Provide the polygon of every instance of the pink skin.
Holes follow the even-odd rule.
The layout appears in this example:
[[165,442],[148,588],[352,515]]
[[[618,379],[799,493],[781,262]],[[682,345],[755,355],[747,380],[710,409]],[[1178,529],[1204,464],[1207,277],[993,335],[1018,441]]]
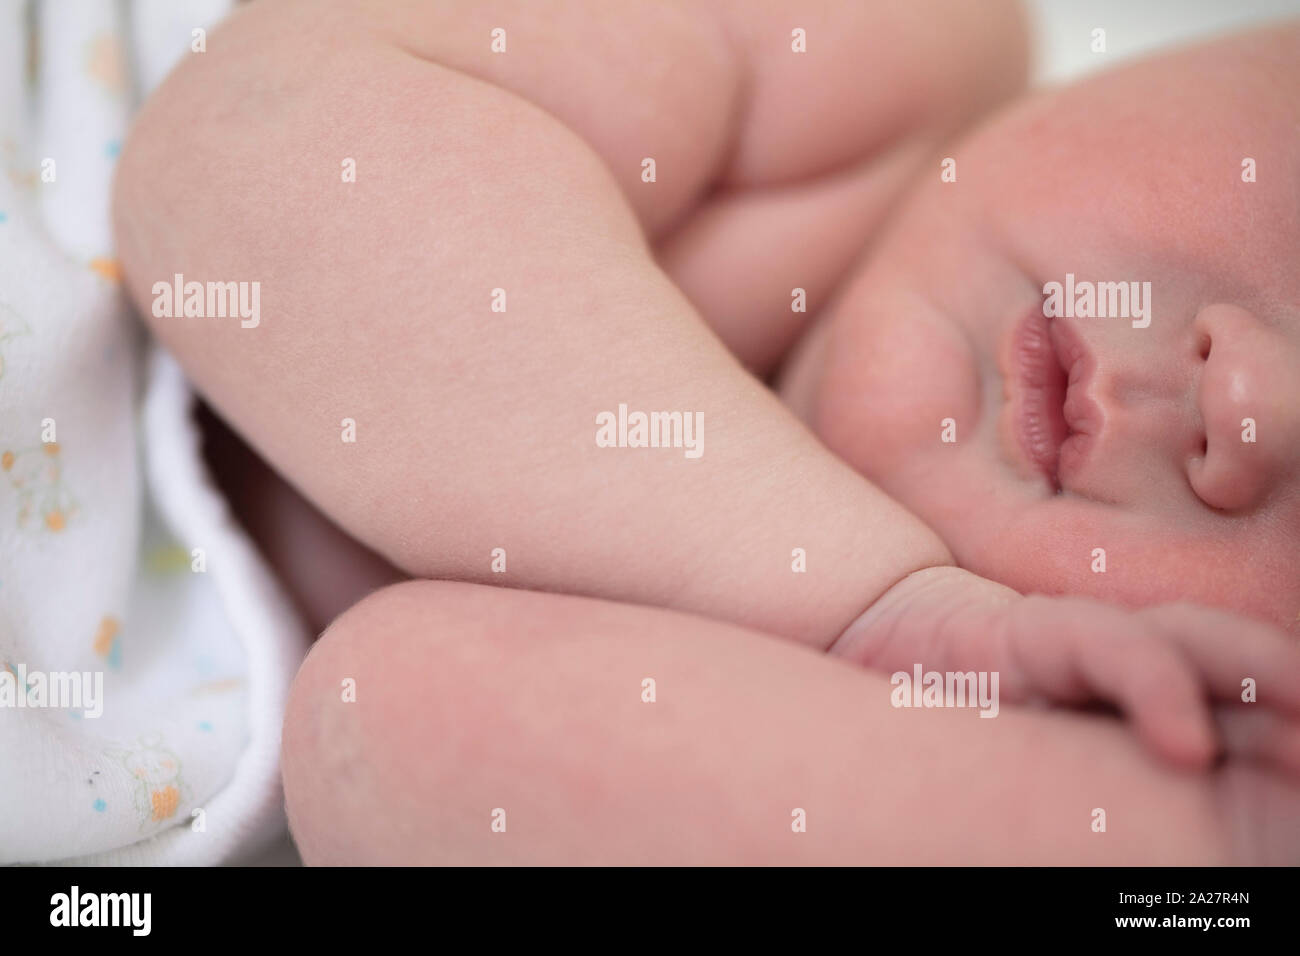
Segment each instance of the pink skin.
[[[1224,620],[1178,607],[1131,615],[1082,598],[1025,598],[958,568],[932,531],[829,454],[736,365],[700,320],[711,321],[753,368],[769,368],[798,324],[719,321],[730,294],[700,285],[737,236],[765,225],[793,255],[783,223],[820,221],[850,194],[882,215],[895,161],[802,198],[785,194],[794,156],[767,167],[773,143],[867,145],[869,136],[799,137],[812,95],[789,95],[792,76],[727,83],[730,59],[685,59],[715,72],[664,71],[635,114],[617,84],[561,81],[564,66],[588,66],[556,42],[582,34],[555,25],[563,4],[513,28],[539,55],[485,62],[478,28],[441,5],[331,5],[320,21],[286,4],[246,8],[143,110],[118,172],[117,223],[126,281],[146,312],[153,277],[170,274],[267,276],[279,308],[254,339],[209,323],[152,322],[220,413],[333,521],[410,575],[489,580],[487,548],[509,540],[514,592],[468,584],[399,585],[344,613],[299,677],[284,737],[289,804],[309,858],[397,860],[412,852],[480,860],[477,772],[491,789],[512,779],[604,845],[609,833],[631,834],[618,859],[706,847],[717,818],[696,809],[737,803],[683,783],[683,764],[744,795],[772,792],[813,741],[825,741],[826,792],[851,807],[883,766],[904,768],[896,815],[860,815],[862,833],[836,832],[827,860],[929,839],[941,854],[952,844],[933,829],[978,810],[979,833],[1033,861],[1060,856],[1061,820],[1086,782],[1146,809],[1126,824],[1151,839],[1133,858],[1222,860],[1228,820],[1261,821],[1262,845],[1292,859],[1290,818],[1235,811],[1233,793],[1290,801],[1294,791],[1275,771],[1295,766],[1297,697],[1262,687],[1264,709],[1236,707],[1226,739],[1231,754],[1278,763],[1234,790],[1226,770],[1190,776],[1132,761],[1134,749],[1093,717],[1009,713],[995,754],[971,745],[989,733],[893,721],[881,678],[761,636],[766,631],[887,670],[896,656],[934,668],[1006,669],[1012,699],[1108,700],[1130,713],[1149,748],[1192,767],[1211,756],[1207,701],[1234,696],[1242,672],[1300,689],[1297,650],[1258,624],[1223,642]],[[1076,460],[1062,423],[1085,424],[1076,401],[1024,451],[1011,370],[1012,331],[1038,305],[1041,282],[1065,274],[1152,280],[1161,314],[1223,300],[1275,317],[1277,257],[1293,240],[1276,215],[1280,187],[1257,183],[1245,264],[1211,240],[1154,254],[1109,214],[1080,225],[1110,181],[1090,178],[1122,141],[1061,160],[1050,137],[1100,114],[1120,128],[1160,133],[1159,122],[1122,120],[1138,70],[1119,82],[1110,109],[1094,110],[1096,91],[1065,95],[1061,116],[1032,105],[959,151],[962,185],[923,194],[878,259],[841,301],[823,376],[792,390],[831,446],[943,531],[972,568],[998,528],[1021,556],[992,575],[1032,590],[1032,575],[1010,573],[1036,549],[1079,564],[1082,581],[1047,575],[1055,590],[1086,591],[1090,547],[1109,548],[1109,581],[1145,604],[1178,593],[1229,604],[1245,585],[1141,589],[1132,565],[1165,557],[1139,532],[1181,524],[1141,510],[1183,508],[1148,453],[1176,433],[1162,404],[1148,418],[1159,426],[1114,472],[1154,483],[1104,488],[1113,505],[1088,504],[1079,488],[1120,427],[1108,394],[1089,455]],[[573,411],[616,385],[663,407],[718,409],[708,472],[647,468],[640,460],[596,454]],[[618,714],[644,715],[639,700],[592,693],[641,674],[663,646],[682,654],[673,700],[684,720],[654,731],[652,751],[623,764],[590,744],[631,739]],[[1181,119],[1214,143],[1239,121],[1263,170],[1285,168],[1258,130],[1293,129],[1295,116],[1271,94],[1267,76],[1254,102],[1209,122],[1200,95]],[[1137,193],[1151,222],[1181,223],[1167,196],[1243,197],[1203,189],[1210,158],[1170,169]],[[371,185],[341,194],[329,170],[290,186],[279,169],[305,169],[338,139],[366,143]],[[644,192],[623,157],[649,136],[645,118],[671,117],[655,141],[682,148],[662,191]],[[1096,362],[1116,398],[1176,394],[1177,368],[1154,377],[1159,352],[1119,374],[1119,358]],[[625,826],[644,805],[636,768],[688,800],[663,828]],[[504,263],[526,291],[523,322],[483,322],[482,291],[498,282]],[[779,187],[779,197],[733,195],[693,226],[682,222],[727,154],[735,167],[716,185]],[[745,735],[755,727],[791,728],[788,746],[763,735],[754,750],[700,732],[721,712]],[[690,104],[702,130],[728,129],[745,89],[748,120],[730,153],[679,118]],[[1041,424],[1056,420],[1055,348],[1036,366]],[[370,704],[337,708],[337,679],[369,668]],[[1022,797],[1050,787],[1040,828],[1003,796],[1016,775]],[[1147,80],[1184,96],[1191,77],[1223,68],[1197,61]],[[1262,456],[1284,456],[1279,407],[1260,411]],[[340,406],[367,424],[366,440],[344,450],[335,437]],[[1263,547],[1203,573],[1255,574],[1270,570]],[[818,556],[816,574],[795,578],[784,559],[791,541]],[[679,50],[690,30],[652,39],[622,27],[639,49]],[[1256,43],[1250,63],[1283,62],[1289,35]],[[1053,475],[1070,485],[1077,541],[1055,495]],[[523,678],[542,694],[503,725]],[[1061,203],[1040,241],[1020,220]],[[884,119],[916,115],[883,84]],[[1280,507],[1271,483],[1261,478],[1253,513]],[[942,417],[960,421],[959,445],[936,443]],[[658,269],[648,237],[704,315]],[[455,822],[426,811],[432,800],[465,811]],[[978,776],[984,792],[973,801],[952,784]],[[533,157],[527,181],[500,155]],[[565,840],[536,859],[564,858],[579,841]],[[646,5],[646,28],[664,24],[664,7]],[[606,827],[588,825],[601,805],[617,809]],[[846,67],[864,62],[853,43],[840,45]],[[511,85],[541,96],[541,110],[510,93]],[[729,559],[697,570],[720,541]],[[917,92],[936,92],[928,69],[916,74]],[[466,183],[495,207],[466,204]],[[1252,72],[1227,55],[1233,81]],[[818,176],[851,157],[802,169]],[[532,241],[559,227],[566,243]],[[983,844],[965,858],[999,859]]]
[[[352,64],[369,91],[364,105],[338,97],[350,82],[327,70],[307,87],[310,104],[293,110],[305,127],[287,142],[241,138],[204,125],[205,146],[179,149],[166,131],[221,75],[282,75],[295,62],[273,38],[298,32],[294,15],[255,7],[228,23],[221,55],[191,61],[143,111],[119,168],[118,222],[125,272],[142,310],[221,413],[334,522],[382,554],[322,562],[343,535],[336,528],[308,536],[281,484],[275,496],[232,494],[244,513],[273,519],[270,552],[307,603],[330,617],[349,603],[348,566],[369,588],[400,574],[480,580],[489,547],[508,539],[515,557],[510,584],[673,606],[785,635],[886,670],[923,659],[929,668],[1007,669],[1012,699],[1107,700],[1127,712],[1153,751],[1180,764],[1203,766],[1215,751],[1208,707],[1249,673],[1300,687],[1300,655],[1275,635],[1235,627],[1232,655],[1207,656],[1186,645],[1225,629],[1220,617],[1189,618],[1176,628],[1079,599],[1014,603],[1007,588],[950,567],[926,577],[909,573],[951,565],[952,557],[931,531],[821,448],[736,366],[656,268],[638,237],[681,217],[633,219],[614,183],[595,177],[599,159],[556,120],[462,74],[390,55],[388,34],[448,39],[436,18],[374,23],[341,5],[338,21],[297,42],[363,44]],[[1022,389],[1004,416],[1004,450],[1041,496],[1079,469],[1064,426],[1085,427],[1090,402],[1063,398],[1064,325],[1040,322],[1034,351],[1023,336],[1003,336],[1002,369]],[[726,410],[705,471],[666,472],[575,444],[574,407],[611,388],[653,392],[662,406]],[[325,201],[345,194],[322,186],[288,193],[277,180],[213,171],[235,171],[272,149],[304,162],[297,143],[319,137],[324,104],[343,105],[337,121],[363,140],[379,101],[400,110],[388,123],[412,135],[378,141],[371,156],[387,171],[364,196],[368,214],[356,223],[339,219]],[[534,189],[521,196],[512,169],[482,165],[502,145],[458,113],[437,124],[398,91],[419,84],[428,103],[470,102],[476,111],[517,110],[523,151],[551,150],[545,183],[556,206],[584,218],[567,228],[590,246],[502,245],[521,236],[519,214],[548,208]],[[279,311],[254,336],[150,315],[152,276],[261,273],[273,268]],[[718,254],[737,254],[729,239],[769,220],[778,235],[815,233],[826,195],[814,202],[765,202],[742,192],[690,241],[669,241],[676,267],[719,284],[710,301],[730,300],[737,272],[714,270]],[[947,356],[943,337],[899,325],[899,345],[867,351],[866,377],[913,392],[929,368],[974,370],[969,347]],[[623,168],[599,118],[624,115],[556,97],[556,89],[599,96],[605,88],[539,82],[573,62],[554,53],[550,66],[522,57],[505,77],[584,125],[589,141],[610,148],[609,169]],[[389,235],[396,223],[410,248],[430,250],[416,275],[381,257],[338,270],[322,258],[282,257],[303,230],[335,257]],[[512,261],[542,319],[521,326],[483,322],[466,290],[492,288],[501,261]],[[438,198],[459,175],[487,176],[496,210],[450,206]],[[368,439],[339,459],[329,409],[342,404],[368,425]],[[818,556],[814,591],[769,555],[787,540]],[[769,341],[747,353],[758,364],[792,328],[758,322],[748,339]],[[682,574],[719,541],[728,541],[735,557],[707,574]],[[1006,313],[1018,331],[1039,306],[1022,279]],[[574,310],[566,289],[580,285],[612,306],[616,327],[603,311]],[[178,219],[166,211],[184,196],[216,204],[207,212]],[[421,181],[422,213],[384,183]],[[963,156],[963,177],[995,185],[973,152]],[[891,422],[869,422],[885,440],[884,460],[906,460],[907,448],[889,448]],[[240,227],[220,213],[227,193],[242,197]],[[978,439],[975,417],[950,402],[943,408]],[[433,434],[462,454],[442,455],[411,435]],[[735,106],[718,101],[700,122],[716,127]],[[430,149],[459,174],[440,178],[424,159]],[[351,318],[371,311],[389,317],[381,327],[361,329]],[[1291,712],[1270,686],[1261,701],[1286,720]],[[922,474],[894,494],[908,498],[936,479]],[[1026,396],[1036,401],[1036,433],[1024,433]],[[466,52],[453,42],[427,52],[454,61]],[[839,358],[863,353],[853,325]],[[616,517],[619,534],[610,536],[591,509]],[[746,254],[743,275],[764,273],[761,257]],[[233,93],[230,109],[254,115],[259,108]],[[971,252],[975,280],[993,253]],[[633,180],[628,195],[662,213]],[[1113,679],[1136,661],[1143,681]],[[956,234],[981,249],[987,241],[975,231]],[[429,509],[425,501],[459,501],[466,506]],[[1087,96],[1064,107],[1087,116]],[[520,460],[542,462],[521,481]],[[858,400],[857,364],[846,397]],[[411,336],[438,334],[418,350]],[[526,407],[530,415],[485,413]],[[356,362],[359,334],[368,360]],[[671,29],[662,47],[682,42]]]
[[[1144,63],[1020,103],[952,149],[959,180],[942,184],[937,174],[920,188],[868,266],[848,287],[791,373],[787,395],[832,449],[937,529],[962,566],[1024,592],[1088,594],[1138,606],[1180,599],[1226,607],[1293,627],[1300,609],[1300,298],[1297,127],[1300,109],[1292,93],[1300,76],[1300,27],[1291,26]],[[1150,281],[1151,325],[1137,329],[1125,318],[1043,319],[1043,285],[1069,273],[1087,281]],[[1258,182],[1241,182],[1242,157],[1257,160]],[[940,421],[956,420],[957,443],[940,442]],[[1256,443],[1242,442],[1242,418],[1257,422]],[[1094,547],[1106,551],[1106,574],[1092,571]]]
[[[1000,672],[1000,696],[1004,702],[1109,703],[1125,714],[1149,750],[1172,764],[1204,769],[1223,748],[1239,756],[1248,753],[1300,774],[1300,649],[1269,625],[1191,604],[1168,604],[1130,612],[1086,597],[1026,597],[958,568],[940,567],[914,572],[884,595],[839,638],[829,652],[885,673],[910,672],[917,661],[934,670],[961,672],[988,670]],[[1253,675],[1259,697],[1252,703],[1242,703],[1242,675]]]

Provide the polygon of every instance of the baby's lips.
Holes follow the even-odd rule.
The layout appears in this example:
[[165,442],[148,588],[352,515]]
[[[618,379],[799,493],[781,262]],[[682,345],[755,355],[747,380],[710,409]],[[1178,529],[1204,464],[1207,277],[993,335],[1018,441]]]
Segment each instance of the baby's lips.
[[1058,359],[1066,373],[1067,381],[1062,411],[1068,434],[1059,451],[1057,469],[1059,483],[1067,485],[1087,460],[1102,430],[1104,415],[1101,407],[1091,393],[1098,362],[1071,320],[1057,318],[1051,321],[1050,333]]
[[1020,449],[1028,460],[1055,486],[1056,482],[1059,451],[1069,432],[1063,412],[1067,383],[1066,373],[1054,349],[1048,320],[1039,309],[1032,309],[1013,331],[1013,393],[1015,432]]

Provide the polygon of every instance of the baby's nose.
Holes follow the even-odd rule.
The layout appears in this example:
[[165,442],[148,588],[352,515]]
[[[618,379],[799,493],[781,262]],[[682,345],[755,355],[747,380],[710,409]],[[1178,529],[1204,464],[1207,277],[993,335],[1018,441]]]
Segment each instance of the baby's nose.
[[1204,431],[1204,451],[1188,462],[1190,482],[1197,495],[1210,506],[1231,511],[1254,506],[1279,483],[1293,476],[1300,445],[1300,346],[1244,308],[1228,304],[1213,304],[1201,309],[1194,322],[1203,361],[1196,393]]

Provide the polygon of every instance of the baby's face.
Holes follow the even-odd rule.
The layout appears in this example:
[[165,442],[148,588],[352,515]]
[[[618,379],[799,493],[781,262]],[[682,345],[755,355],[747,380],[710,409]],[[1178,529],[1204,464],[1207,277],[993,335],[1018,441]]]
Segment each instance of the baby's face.
[[[964,566],[1023,591],[1087,593],[1136,605],[1182,599],[1234,608],[1291,626],[1300,614],[1300,110],[1300,29],[1146,64],[1019,105],[952,151],[957,181],[926,184],[831,312],[808,418],[831,448],[934,526]],[[1123,283],[1136,293],[1122,317],[1044,317],[1046,283],[1066,285],[1072,274],[1076,305],[1088,283]],[[1242,181],[1246,158],[1254,159],[1256,182]],[[1098,310],[1123,307],[1103,290]]]

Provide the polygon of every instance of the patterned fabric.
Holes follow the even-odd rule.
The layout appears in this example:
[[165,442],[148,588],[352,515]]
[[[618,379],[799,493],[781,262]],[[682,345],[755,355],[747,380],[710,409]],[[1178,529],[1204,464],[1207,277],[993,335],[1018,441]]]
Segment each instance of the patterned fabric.
[[0,0],[0,862],[214,863],[249,850],[283,826],[278,774],[279,729],[287,687],[305,646],[304,628],[203,471],[189,388],[173,362],[154,348],[123,297],[109,226],[110,183],[132,107],[178,59],[195,53],[199,35],[226,13],[226,1]]

